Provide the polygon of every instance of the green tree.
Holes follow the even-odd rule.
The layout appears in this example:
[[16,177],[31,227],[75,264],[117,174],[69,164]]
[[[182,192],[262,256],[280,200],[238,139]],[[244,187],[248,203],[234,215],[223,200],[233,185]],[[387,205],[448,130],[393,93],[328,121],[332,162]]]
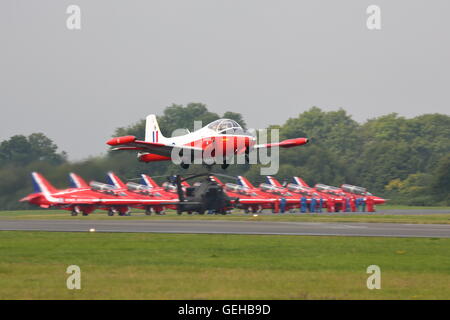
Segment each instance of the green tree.
[[13,136],[8,140],[2,141],[0,144],[0,166],[10,163],[20,165],[25,165],[35,161],[42,161],[49,162],[53,164],[60,164],[66,161],[66,152],[57,153],[58,147],[53,142],[53,141],[41,133],[33,133],[27,137],[22,135],[17,135]]
[[450,205],[450,153],[441,159],[438,163],[436,168],[434,172],[433,180],[431,184],[432,191],[435,193],[437,198],[442,200],[443,204]]
[[339,155],[344,158],[349,159],[361,150],[362,140],[359,134],[359,124],[348,115],[345,110],[341,109],[334,111],[326,112],[317,107],[314,107],[302,113],[296,118],[292,118],[288,119],[281,129],[280,135],[281,139],[301,137],[309,137],[311,144],[319,146]]

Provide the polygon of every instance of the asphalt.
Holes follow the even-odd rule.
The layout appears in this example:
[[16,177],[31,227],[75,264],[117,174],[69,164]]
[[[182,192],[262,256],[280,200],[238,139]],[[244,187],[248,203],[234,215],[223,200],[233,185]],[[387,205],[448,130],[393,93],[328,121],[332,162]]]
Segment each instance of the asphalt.
[[43,231],[76,232],[88,232],[91,228],[98,232],[179,233],[192,234],[233,234],[264,235],[311,235],[334,236],[359,236],[382,237],[418,237],[441,238],[450,238],[450,225],[428,224],[373,223],[325,223],[303,222],[276,222],[254,221],[198,220],[160,220],[156,221],[140,220],[125,221],[115,220],[24,220],[0,220],[0,230]]

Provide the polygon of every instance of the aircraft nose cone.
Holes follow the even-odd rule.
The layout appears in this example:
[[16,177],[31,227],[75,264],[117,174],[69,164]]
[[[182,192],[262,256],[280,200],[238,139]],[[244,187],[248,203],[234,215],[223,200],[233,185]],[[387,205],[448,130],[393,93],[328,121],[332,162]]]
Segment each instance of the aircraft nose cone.
[[383,204],[387,201],[385,199],[377,197],[377,198],[374,199],[375,204]]

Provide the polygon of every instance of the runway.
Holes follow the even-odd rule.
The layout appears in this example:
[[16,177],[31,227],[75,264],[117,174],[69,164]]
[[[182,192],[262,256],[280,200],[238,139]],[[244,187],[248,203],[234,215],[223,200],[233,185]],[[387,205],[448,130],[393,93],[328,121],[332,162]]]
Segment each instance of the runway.
[[417,237],[450,238],[450,225],[428,224],[373,223],[326,223],[304,222],[275,222],[259,221],[191,220],[159,220],[155,221],[141,220],[120,221],[116,220],[90,220],[86,221],[78,220],[0,220],[0,231],[14,230],[27,231],[88,232],[92,227],[97,232],[167,233],[222,234],[273,235],[358,236],[381,237]]

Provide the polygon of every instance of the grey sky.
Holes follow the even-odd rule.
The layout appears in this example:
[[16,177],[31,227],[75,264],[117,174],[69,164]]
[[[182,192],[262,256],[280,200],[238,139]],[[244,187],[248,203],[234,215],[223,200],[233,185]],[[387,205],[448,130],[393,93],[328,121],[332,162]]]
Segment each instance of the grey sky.
[[[249,126],[258,128],[281,123],[314,105],[330,111],[343,106],[358,121],[395,111],[408,117],[431,112],[450,113],[450,37],[450,0],[347,1],[325,0],[183,0],[121,1],[101,0],[41,1],[1,0],[0,5],[0,141],[16,134],[43,132],[69,153],[71,160],[105,152],[105,142],[118,126],[128,125],[151,113],[160,114],[165,107],[173,103],[204,102],[211,110],[221,114],[226,111],[242,112]],[[66,27],[66,7],[71,4],[80,5],[82,12],[82,31],[69,31]],[[369,31],[366,27],[366,7],[371,4],[380,5],[382,13],[382,31]]]

